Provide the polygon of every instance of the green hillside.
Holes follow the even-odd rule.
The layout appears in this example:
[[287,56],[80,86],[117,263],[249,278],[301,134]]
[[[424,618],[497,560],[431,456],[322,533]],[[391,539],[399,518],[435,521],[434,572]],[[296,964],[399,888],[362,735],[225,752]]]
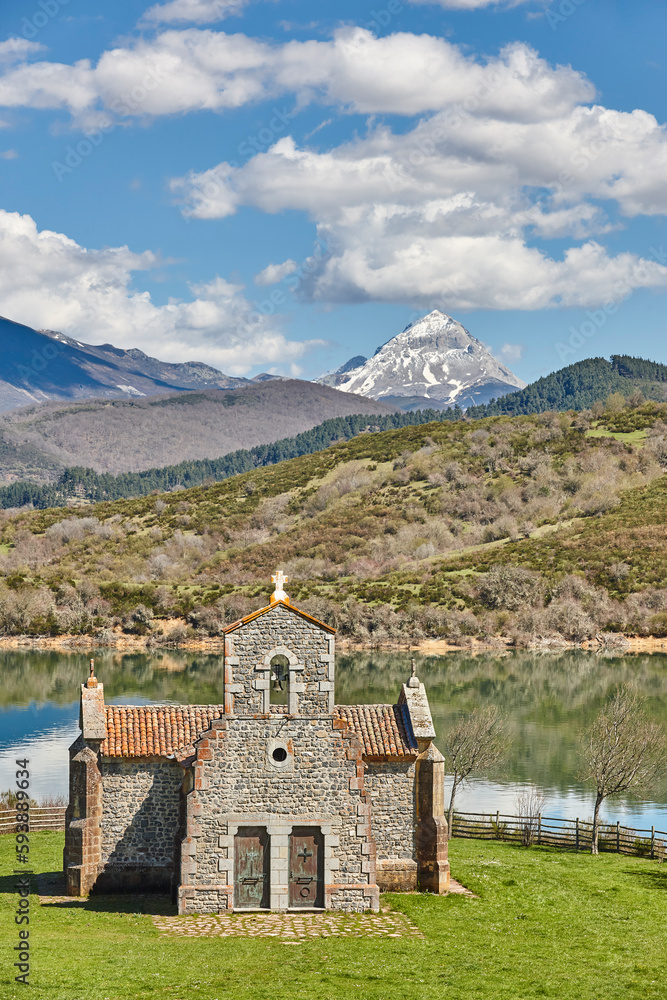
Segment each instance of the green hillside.
[[466,414],[472,418],[497,415],[518,415],[551,411],[582,410],[604,400],[613,393],[619,393],[627,397],[640,391],[647,398],[663,401],[667,395],[667,365],[628,356],[613,355],[609,361],[600,357],[583,360],[539,379],[525,388],[484,405],[470,408]]
[[343,635],[377,641],[444,636],[460,641],[508,634],[519,645],[536,640],[578,640],[605,630],[667,635],[667,538],[667,404],[620,405],[613,399],[607,411],[434,422],[357,436],[317,452],[242,473],[215,484],[167,494],[103,503],[75,512],[56,509],[3,514],[0,524],[0,631],[6,634],[82,632],[108,637],[110,628],[182,640],[185,636],[218,635],[224,624],[268,599],[270,574],[279,566],[290,576],[289,592],[297,603],[333,622]]

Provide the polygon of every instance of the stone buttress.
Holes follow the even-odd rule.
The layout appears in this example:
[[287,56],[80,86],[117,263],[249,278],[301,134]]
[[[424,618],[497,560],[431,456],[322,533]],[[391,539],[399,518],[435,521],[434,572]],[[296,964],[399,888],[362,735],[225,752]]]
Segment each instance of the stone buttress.
[[80,720],[81,735],[70,748],[69,791],[69,802],[66,812],[66,837],[63,859],[68,895],[86,895],[94,885],[97,878],[101,854],[101,826],[103,806],[102,781],[99,764],[100,747],[106,735],[103,685],[98,683],[94,675],[92,660],[90,674],[86,683],[81,685]]

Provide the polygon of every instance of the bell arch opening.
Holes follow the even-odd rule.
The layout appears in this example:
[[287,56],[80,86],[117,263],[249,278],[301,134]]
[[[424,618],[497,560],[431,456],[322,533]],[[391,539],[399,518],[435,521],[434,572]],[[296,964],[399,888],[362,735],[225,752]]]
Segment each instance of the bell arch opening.
[[270,705],[288,705],[289,685],[289,661],[285,655],[281,654],[277,654],[270,660]]

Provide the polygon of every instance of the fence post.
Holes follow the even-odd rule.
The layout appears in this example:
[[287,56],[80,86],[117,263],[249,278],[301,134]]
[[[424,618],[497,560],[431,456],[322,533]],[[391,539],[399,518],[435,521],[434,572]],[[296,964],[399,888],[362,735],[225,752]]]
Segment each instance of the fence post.
[[538,827],[537,842],[539,846],[541,843],[541,822],[542,820],[541,813],[542,812],[538,813]]
[[652,825],[651,832],[651,859],[654,859],[655,835],[655,827],[656,826]]
[[617,849],[617,853],[620,853],[620,821],[617,821],[616,826],[616,835]]
[[576,824],[575,845],[575,850],[578,851],[579,849],[579,819],[577,816],[576,820]]

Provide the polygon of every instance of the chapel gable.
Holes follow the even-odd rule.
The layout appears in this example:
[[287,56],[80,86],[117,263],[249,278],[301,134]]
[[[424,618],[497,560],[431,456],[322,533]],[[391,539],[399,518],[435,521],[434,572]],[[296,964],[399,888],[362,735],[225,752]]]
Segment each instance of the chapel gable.
[[279,571],[271,580],[277,585],[269,605],[228,626],[225,630],[225,713],[242,716],[276,713],[295,715],[332,715],[334,710],[334,628],[292,606],[282,586],[288,579]]

